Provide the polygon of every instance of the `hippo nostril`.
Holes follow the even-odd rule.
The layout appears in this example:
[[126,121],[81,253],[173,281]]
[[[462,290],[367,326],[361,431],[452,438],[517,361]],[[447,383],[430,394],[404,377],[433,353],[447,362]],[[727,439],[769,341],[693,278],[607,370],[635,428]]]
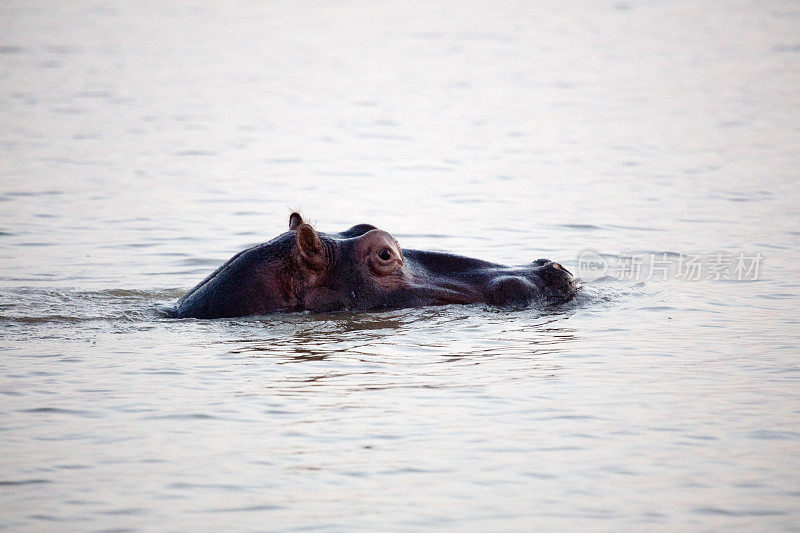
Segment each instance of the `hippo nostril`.
[[552,262],[551,265],[554,269],[560,270],[572,276],[572,273],[564,267],[559,263],[555,262]]

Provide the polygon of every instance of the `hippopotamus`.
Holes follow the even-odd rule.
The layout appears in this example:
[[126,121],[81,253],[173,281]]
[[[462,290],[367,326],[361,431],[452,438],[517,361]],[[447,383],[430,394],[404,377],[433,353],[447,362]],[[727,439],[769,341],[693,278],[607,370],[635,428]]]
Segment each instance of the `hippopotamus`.
[[579,288],[571,273],[558,263],[541,258],[525,266],[513,267],[448,253],[405,249],[387,232],[368,224],[359,224],[339,233],[319,233],[296,212],[289,217],[289,230],[266,243],[259,244],[239,252],[179,299],[174,307],[163,311],[169,316],[176,318],[217,318],[267,314],[275,312],[300,311],[376,310],[434,305],[484,303],[498,306],[523,307],[536,303],[559,304],[570,300]]

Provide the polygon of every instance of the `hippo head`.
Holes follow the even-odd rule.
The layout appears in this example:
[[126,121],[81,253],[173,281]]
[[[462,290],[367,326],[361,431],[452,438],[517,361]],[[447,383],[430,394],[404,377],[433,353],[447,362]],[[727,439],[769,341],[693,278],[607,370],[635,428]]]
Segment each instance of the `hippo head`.
[[176,306],[174,316],[206,318],[251,315],[279,311],[299,310],[320,311],[381,309],[443,304],[484,302],[502,306],[525,306],[534,303],[558,303],[571,299],[577,287],[570,273],[560,265],[547,260],[538,260],[527,266],[512,267],[447,253],[403,249],[389,233],[367,224],[361,224],[339,233],[329,234],[318,232],[297,213],[291,213],[289,231],[268,242],[240,252],[183,297]]
[[558,303],[569,299],[575,293],[576,285],[571,274],[559,264],[541,258],[526,267],[514,268],[451,254],[402,249],[399,243],[388,233],[367,224],[358,225],[338,234],[330,235],[318,233],[295,213],[290,218],[290,230],[295,232],[297,263],[297,284],[304,288],[298,294],[298,307],[306,310],[373,309],[443,304],[484,302],[504,306],[524,306],[536,302]]
[[303,222],[299,214],[293,213],[290,218],[290,231],[294,233],[292,285],[298,289],[295,296],[297,308],[308,310],[369,309],[392,306],[389,304],[412,287],[414,278],[406,267],[402,249],[397,241],[388,233],[367,224],[360,224],[338,234],[325,234],[316,232],[310,225]]

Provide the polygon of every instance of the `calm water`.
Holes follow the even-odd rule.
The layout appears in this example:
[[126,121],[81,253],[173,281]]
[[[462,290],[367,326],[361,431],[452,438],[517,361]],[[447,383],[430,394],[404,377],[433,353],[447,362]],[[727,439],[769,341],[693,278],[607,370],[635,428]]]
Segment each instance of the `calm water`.
[[[436,2],[181,3],[73,2],[47,4],[5,1],[0,9],[0,525],[15,530],[294,530],[317,528],[332,530],[796,530],[800,518],[800,9],[794,2],[730,3],[661,2],[553,3]],[[293,208],[327,232],[366,221],[392,232],[405,247],[446,250],[516,265],[547,256],[579,271],[587,248],[600,253],[609,269],[560,312],[506,311],[480,305],[355,314],[295,314],[217,321],[161,320],[154,309],[178,297],[234,252],[284,231]],[[713,257],[751,258],[760,269],[741,280]],[[626,259],[657,258],[673,270],[663,271],[623,271]],[[699,256],[702,280],[674,270]]]

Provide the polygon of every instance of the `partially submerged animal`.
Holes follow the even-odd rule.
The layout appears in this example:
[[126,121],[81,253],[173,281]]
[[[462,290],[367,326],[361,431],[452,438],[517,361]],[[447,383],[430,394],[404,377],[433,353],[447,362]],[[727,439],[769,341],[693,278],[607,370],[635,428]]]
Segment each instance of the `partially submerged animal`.
[[571,300],[579,286],[572,276],[562,265],[545,259],[539,259],[524,267],[512,267],[447,253],[403,249],[390,234],[369,224],[360,224],[340,233],[329,234],[318,232],[293,212],[289,220],[289,230],[268,242],[254,246],[238,253],[183,296],[166,314],[176,318],[216,318],[266,314],[271,312],[300,311],[370,310],[448,304],[466,304],[482,302],[500,306],[521,307],[535,303],[556,304]]

